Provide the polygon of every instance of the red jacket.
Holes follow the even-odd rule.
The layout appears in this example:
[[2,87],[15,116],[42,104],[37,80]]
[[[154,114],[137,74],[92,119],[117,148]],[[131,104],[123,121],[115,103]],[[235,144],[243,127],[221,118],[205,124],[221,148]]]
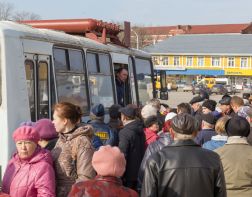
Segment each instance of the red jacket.
[[19,158],[18,154],[16,153],[9,162],[6,170],[4,176],[2,186],[2,191],[8,194],[13,197],[26,197],[30,196],[43,197],[55,197],[55,176],[54,174],[52,158],[49,151],[42,149],[39,146],[35,151],[34,155],[30,159],[22,161]]
[[149,144],[157,140],[158,138],[158,137],[157,133],[156,133],[148,128],[145,128],[144,131],[146,140],[145,143],[145,148],[147,148]]
[[138,195],[134,190],[127,188],[122,185],[122,182],[119,178],[115,177],[105,176],[107,177],[97,176],[92,180],[90,180],[82,182],[77,183],[72,186],[72,189],[68,197],[84,197],[82,196],[89,197],[138,197]]

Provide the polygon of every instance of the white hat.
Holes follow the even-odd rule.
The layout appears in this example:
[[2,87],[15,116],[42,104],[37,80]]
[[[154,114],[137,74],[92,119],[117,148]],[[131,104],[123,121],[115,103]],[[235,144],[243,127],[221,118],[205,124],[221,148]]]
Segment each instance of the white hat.
[[157,109],[151,105],[149,104],[148,104],[144,106],[141,111],[141,115],[143,119],[145,119],[151,116],[157,116]]
[[172,112],[171,112],[167,114],[165,118],[165,122],[169,120],[170,120],[177,115],[176,113]]

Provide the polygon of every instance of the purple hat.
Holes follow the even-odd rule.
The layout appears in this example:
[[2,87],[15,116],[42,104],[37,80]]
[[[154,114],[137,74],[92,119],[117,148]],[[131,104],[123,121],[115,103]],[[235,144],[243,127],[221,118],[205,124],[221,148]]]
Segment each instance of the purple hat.
[[35,123],[34,127],[38,132],[40,134],[40,138],[46,140],[54,139],[54,138],[58,137],[58,135],[54,126],[51,120],[49,119],[41,119],[39,120]]

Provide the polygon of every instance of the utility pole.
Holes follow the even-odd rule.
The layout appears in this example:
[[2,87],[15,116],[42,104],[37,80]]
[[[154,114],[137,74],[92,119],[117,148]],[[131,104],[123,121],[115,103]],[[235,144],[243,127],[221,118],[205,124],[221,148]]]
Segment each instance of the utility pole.
[[130,30],[135,34],[136,38],[136,46],[137,44],[136,48],[139,49],[139,38],[137,32],[132,29]]

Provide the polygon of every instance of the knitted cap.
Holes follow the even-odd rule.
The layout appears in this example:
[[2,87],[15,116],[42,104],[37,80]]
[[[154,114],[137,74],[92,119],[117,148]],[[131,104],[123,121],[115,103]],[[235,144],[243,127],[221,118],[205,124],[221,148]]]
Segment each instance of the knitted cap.
[[37,131],[39,134],[41,139],[48,140],[56,138],[58,135],[56,131],[55,127],[50,119],[42,119],[38,120],[35,124],[34,127]]
[[33,127],[27,126],[22,126],[20,127],[19,127],[15,130],[13,134],[13,138],[15,142],[22,140],[27,140],[32,141],[36,143],[40,140],[40,138],[39,134]]
[[125,171],[126,163],[126,161],[123,153],[121,153],[120,149],[117,147],[112,147],[109,145],[105,145],[107,146],[101,146],[99,150],[94,153],[92,160],[92,164],[94,168],[98,175],[104,176],[108,176],[121,177]]
[[202,105],[202,107],[206,107],[208,109],[212,111],[214,111],[217,104],[217,102],[213,100],[208,100],[204,101],[204,103]]
[[91,110],[91,113],[98,117],[101,117],[105,115],[105,110],[103,105],[101,104],[97,104],[99,105],[95,105]]

